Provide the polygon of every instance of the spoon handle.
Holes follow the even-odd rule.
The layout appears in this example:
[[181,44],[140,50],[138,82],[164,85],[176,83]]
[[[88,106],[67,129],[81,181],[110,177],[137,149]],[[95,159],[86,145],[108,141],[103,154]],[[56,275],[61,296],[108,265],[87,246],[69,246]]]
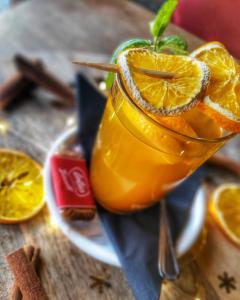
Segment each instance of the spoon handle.
[[160,276],[164,279],[169,280],[173,280],[177,279],[178,276],[180,271],[175,251],[173,244],[172,236],[170,230],[169,222],[167,213],[166,204],[166,200],[162,199],[160,203],[160,223],[159,221],[160,226],[159,231],[159,248],[158,265]]

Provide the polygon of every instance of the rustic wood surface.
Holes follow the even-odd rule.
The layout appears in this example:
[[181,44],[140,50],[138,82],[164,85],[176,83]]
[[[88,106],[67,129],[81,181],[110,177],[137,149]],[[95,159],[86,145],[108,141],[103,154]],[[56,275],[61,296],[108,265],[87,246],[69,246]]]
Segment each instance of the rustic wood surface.
[[[71,83],[74,79],[74,70],[70,60],[74,57],[85,57],[83,53],[91,52],[94,58],[99,54],[99,59],[106,59],[101,54],[110,55],[120,41],[133,37],[149,37],[147,24],[153,18],[152,14],[141,7],[127,1],[109,0],[100,1],[94,0],[84,0],[80,1],[70,0],[36,0],[26,2],[11,10],[4,12],[0,17],[0,77],[1,81],[14,71],[11,59],[16,52],[26,53],[34,57],[41,57],[51,71],[55,73],[67,82]],[[103,299],[120,299],[129,300],[133,298],[123,273],[120,269],[108,266],[91,258],[73,246],[53,224],[46,208],[34,219],[19,226],[13,225],[0,225],[0,299],[6,300],[12,281],[12,276],[4,259],[5,255],[26,243],[32,243],[38,245],[42,250],[43,265],[41,275],[43,283],[51,300],[82,299],[86,300]],[[165,284],[163,288],[162,299],[171,300],[179,299],[238,300],[240,293],[240,271],[237,265],[240,260],[240,250],[229,242],[210,219],[206,226],[208,232],[207,236],[200,241],[205,247],[197,245],[197,250],[202,249],[195,259],[189,264],[183,264],[181,277],[177,282]],[[4,115],[11,123],[11,129],[7,138],[0,137],[0,146],[13,147],[26,152],[39,161],[43,163],[47,151],[58,134],[66,128],[68,119],[75,113],[70,109],[55,107],[49,104],[50,99],[49,95],[38,91],[35,95],[24,100]],[[90,288],[91,282],[89,275],[100,275],[104,273],[111,274],[112,289],[104,289],[104,294],[99,294],[97,290]],[[226,272],[230,276],[234,276],[236,281],[236,289],[228,293],[223,289],[219,287],[220,281],[218,276]],[[167,34],[177,33],[183,35],[188,41],[191,49],[203,43],[199,39],[172,25],[167,29]],[[235,138],[230,144],[223,149],[225,153],[240,161],[239,144],[239,139]],[[229,181],[239,181],[234,176],[218,170],[211,170],[217,183]]]

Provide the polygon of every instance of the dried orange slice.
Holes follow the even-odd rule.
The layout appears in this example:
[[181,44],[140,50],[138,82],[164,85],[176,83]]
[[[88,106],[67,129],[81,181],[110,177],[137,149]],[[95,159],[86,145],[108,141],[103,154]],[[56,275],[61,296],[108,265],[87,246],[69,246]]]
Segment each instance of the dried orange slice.
[[200,102],[199,106],[201,110],[215,120],[223,128],[228,131],[235,132],[240,132],[240,67],[222,44],[218,42],[212,42],[204,45],[192,52],[191,56],[194,57],[207,64],[210,70],[211,75],[209,84],[204,97],[203,102]]
[[6,149],[0,149],[0,223],[19,223],[31,218],[37,214],[43,206],[44,204],[43,182],[41,166],[23,153]]
[[214,191],[210,204],[210,211],[212,215],[217,222],[230,239],[239,245],[240,245],[240,184],[223,184]]
[[[121,78],[124,86],[129,96],[142,108],[152,113],[165,116],[179,115],[184,111],[186,111],[195,106],[199,101],[199,97],[208,83],[208,78],[209,74],[207,66],[203,63],[189,56],[172,55],[156,53],[156,52],[152,50],[139,48],[124,51],[119,55],[118,60]],[[153,70],[157,70],[176,74],[175,78],[167,79],[150,77],[144,74],[137,72],[134,67],[138,67]]]

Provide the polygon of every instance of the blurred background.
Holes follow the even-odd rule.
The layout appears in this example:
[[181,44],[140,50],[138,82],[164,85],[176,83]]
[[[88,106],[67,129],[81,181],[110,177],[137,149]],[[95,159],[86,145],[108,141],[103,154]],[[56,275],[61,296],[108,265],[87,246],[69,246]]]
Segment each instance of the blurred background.
[[[160,7],[162,2],[164,2],[164,0],[131,0],[133,1],[144,6],[153,11],[157,11],[159,7]],[[16,4],[23,1],[28,1],[26,0],[0,0],[0,10],[2,10],[8,8],[12,5]]]
[[[31,63],[33,67],[36,60],[43,64],[43,69],[62,85],[71,99],[75,97],[76,89],[75,78],[77,71],[72,63],[75,58],[87,61],[108,62],[115,48],[122,42],[132,38],[150,38],[149,23],[165,0],[10,0],[0,0],[0,85],[19,80],[19,55],[24,56],[26,61]],[[0,245],[0,299],[8,299],[8,291],[12,283],[12,278],[4,257],[8,253],[19,247],[24,243],[32,243],[44,247],[42,252],[45,263],[43,271],[43,280],[51,299],[83,299],[87,300],[116,299],[133,300],[132,295],[122,271],[93,260],[83,253],[76,250],[64,236],[59,233],[51,222],[46,208],[40,215],[27,223],[21,224],[21,228],[8,225],[0,226],[2,239]],[[0,136],[0,146],[18,149],[28,154],[39,162],[43,163],[47,153],[56,137],[74,123],[74,108],[62,101],[67,93],[60,94],[53,85],[50,90],[44,81],[33,85],[28,83],[26,95],[12,95],[14,84],[9,94],[8,101],[0,109],[0,119],[8,121],[10,129],[6,136]],[[165,35],[180,35],[188,42],[190,51],[198,47],[206,41],[215,40],[221,41],[236,58],[240,58],[240,0],[179,0],[179,4]],[[202,271],[194,265],[186,271],[191,279],[168,285],[164,292],[163,299],[200,299],[198,287],[204,284],[209,296],[201,299],[215,300],[220,298],[214,296],[209,286],[209,280],[216,290],[223,293],[221,299],[225,299],[226,293],[219,289],[219,275],[226,271],[232,276],[239,278],[240,274],[237,268],[240,257],[239,250],[233,245],[212,226],[209,230],[209,252],[198,259],[198,264],[205,267]],[[112,282],[115,282],[114,289],[107,289],[106,293],[100,296],[91,288],[85,274],[101,274],[105,270],[110,273]],[[210,175],[216,184],[239,181],[239,176],[213,167]],[[220,151],[228,157],[240,162],[240,138],[238,135]],[[84,70],[86,77],[97,87],[104,87],[104,79],[105,73],[93,70]],[[239,300],[238,292],[227,295],[229,300]],[[197,278],[196,274],[200,274],[200,284],[196,284]],[[0,133],[4,131],[4,123],[0,124]],[[35,66],[31,72],[39,68]],[[176,298],[176,290],[180,295]],[[187,289],[187,283],[192,287]]]
[[[228,49],[235,57],[240,58],[240,44],[238,43],[240,32],[239,20],[240,16],[240,1],[238,0],[227,1],[223,0],[210,0],[212,1],[204,0],[179,0],[179,4],[172,20],[173,23],[207,41],[216,40],[220,41],[226,45]],[[128,0],[139,4],[152,12],[156,12],[166,0]],[[9,8],[22,2],[31,1],[32,0],[0,0],[0,13]],[[119,0],[119,3],[128,1],[126,0]],[[104,0],[101,5],[104,6]]]

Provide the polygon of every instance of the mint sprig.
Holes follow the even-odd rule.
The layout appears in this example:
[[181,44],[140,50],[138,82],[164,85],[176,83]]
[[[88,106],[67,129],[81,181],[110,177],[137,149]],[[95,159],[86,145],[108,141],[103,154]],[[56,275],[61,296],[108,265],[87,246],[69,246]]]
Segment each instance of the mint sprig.
[[[174,35],[169,36],[162,38],[162,35],[169,23],[171,19],[173,13],[178,3],[178,0],[167,0],[162,6],[154,19],[150,24],[150,31],[153,37],[154,44],[150,40],[142,39],[137,38],[126,41],[120,44],[115,51],[111,59],[111,64],[116,64],[119,54],[123,51],[127,49],[134,48],[153,48],[153,45],[155,51],[159,52],[167,50],[174,54],[181,55],[188,55],[187,48],[187,44],[185,40],[181,37]],[[114,81],[114,75],[111,71],[107,75],[105,82],[107,90],[111,88]]]
[[163,33],[168,25],[171,19],[173,13],[176,8],[177,4],[178,4],[178,0],[167,0],[162,6],[158,12],[155,18],[150,24],[150,31],[153,37],[154,41],[154,45],[156,46],[158,41],[160,37]]
[[171,35],[160,39],[156,45],[156,50],[159,52],[166,50],[167,50],[174,54],[179,55],[187,55],[188,53],[187,48],[188,50],[188,45],[185,39],[177,35]]

